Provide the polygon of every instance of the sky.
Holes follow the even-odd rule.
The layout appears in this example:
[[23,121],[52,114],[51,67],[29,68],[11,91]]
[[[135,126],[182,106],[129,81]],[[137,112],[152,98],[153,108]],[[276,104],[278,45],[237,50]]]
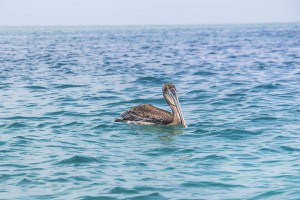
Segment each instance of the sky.
[[176,25],[219,24],[234,24],[257,23],[289,23],[300,22],[300,0],[0,0],[0,26],[40,26],[58,26],[62,25],[79,26],[85,25],[89,26],[94,25]]

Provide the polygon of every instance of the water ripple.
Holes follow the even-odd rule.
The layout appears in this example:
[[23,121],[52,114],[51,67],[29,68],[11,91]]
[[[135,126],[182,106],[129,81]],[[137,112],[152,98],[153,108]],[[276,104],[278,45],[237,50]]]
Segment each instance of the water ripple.
[[55,85],[55,88],[60,89],[77,88],[78,87],[85,87],[88,85],[83,85],[69,84],[58,84],[60,85]]
[[92,157],[84,156],[80,156],[76,155],[69,158],[65,159],[57,163],[59,165],[76,165],[90,163],[97,162],[101,162],[97,159]]
[[12,128],[21,129],[27,127],[28,125],[24,123],[14,122],[12,123],[6,127],[11,129]]
[[190,181],[188,182],[183,184],[184,187],[189,187],[204,188],[206,187],[218,189],[219,188],[229,188],[227,189],[234,188],[247,188],[247,187],[243,185],[229,184],[222,183],[220,182],[202,181],[196,182]]
[[[299,199],[300,105],[300,33],[298,24],[274,25],[260,25],[159,27],[0,27],[0,179],[0,198],[6,199],[207,199]],[[188,128],[152,126],[138,126],[113,122],[119,114],[139,104],[151,104],[171,112],[161,93],[161,85],[167,82],[175,84]]]

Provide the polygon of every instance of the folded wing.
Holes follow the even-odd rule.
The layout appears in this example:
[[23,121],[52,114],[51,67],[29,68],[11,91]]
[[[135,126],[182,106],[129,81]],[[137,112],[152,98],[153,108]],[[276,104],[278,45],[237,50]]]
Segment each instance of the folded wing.
[[122,120],[129,121],[135,121],[148,122],[158,124],[162,124],[166,125],[167,124],[172,123],[173,119],[173,115],[171,113],[164,110],[158,108],[150,104],[143,104],[134,107],[127,111],[121,114]]

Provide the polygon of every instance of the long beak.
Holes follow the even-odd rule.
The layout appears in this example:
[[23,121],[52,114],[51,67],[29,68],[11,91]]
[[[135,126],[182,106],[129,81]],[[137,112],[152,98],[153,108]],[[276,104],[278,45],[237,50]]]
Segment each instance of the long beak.
[[177,110],[182,124],[184,128],[187,128],[187,126],[184,119],[180,104],[179,100],[175,91],[173,92],[169,91],[169,93],[173,100],[175,104],[175,106]]

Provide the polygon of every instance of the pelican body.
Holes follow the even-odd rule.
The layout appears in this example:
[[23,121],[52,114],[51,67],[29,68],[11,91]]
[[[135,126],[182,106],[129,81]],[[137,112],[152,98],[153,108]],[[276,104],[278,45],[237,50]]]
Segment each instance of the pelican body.
[[171,109],[172,113],[161,109],[154,106],[150,104],[143,104],[136,106],[125,112],[120,115],[120,118],[115,119],[115,122],[126,122],[131,124],[148,125],[174,126],[181,125],[186,128],[187,127],[184,119],[179,101],[176,91],[176,87],[172,84],[163,84],[162,89],[163,95],[167,103]]

